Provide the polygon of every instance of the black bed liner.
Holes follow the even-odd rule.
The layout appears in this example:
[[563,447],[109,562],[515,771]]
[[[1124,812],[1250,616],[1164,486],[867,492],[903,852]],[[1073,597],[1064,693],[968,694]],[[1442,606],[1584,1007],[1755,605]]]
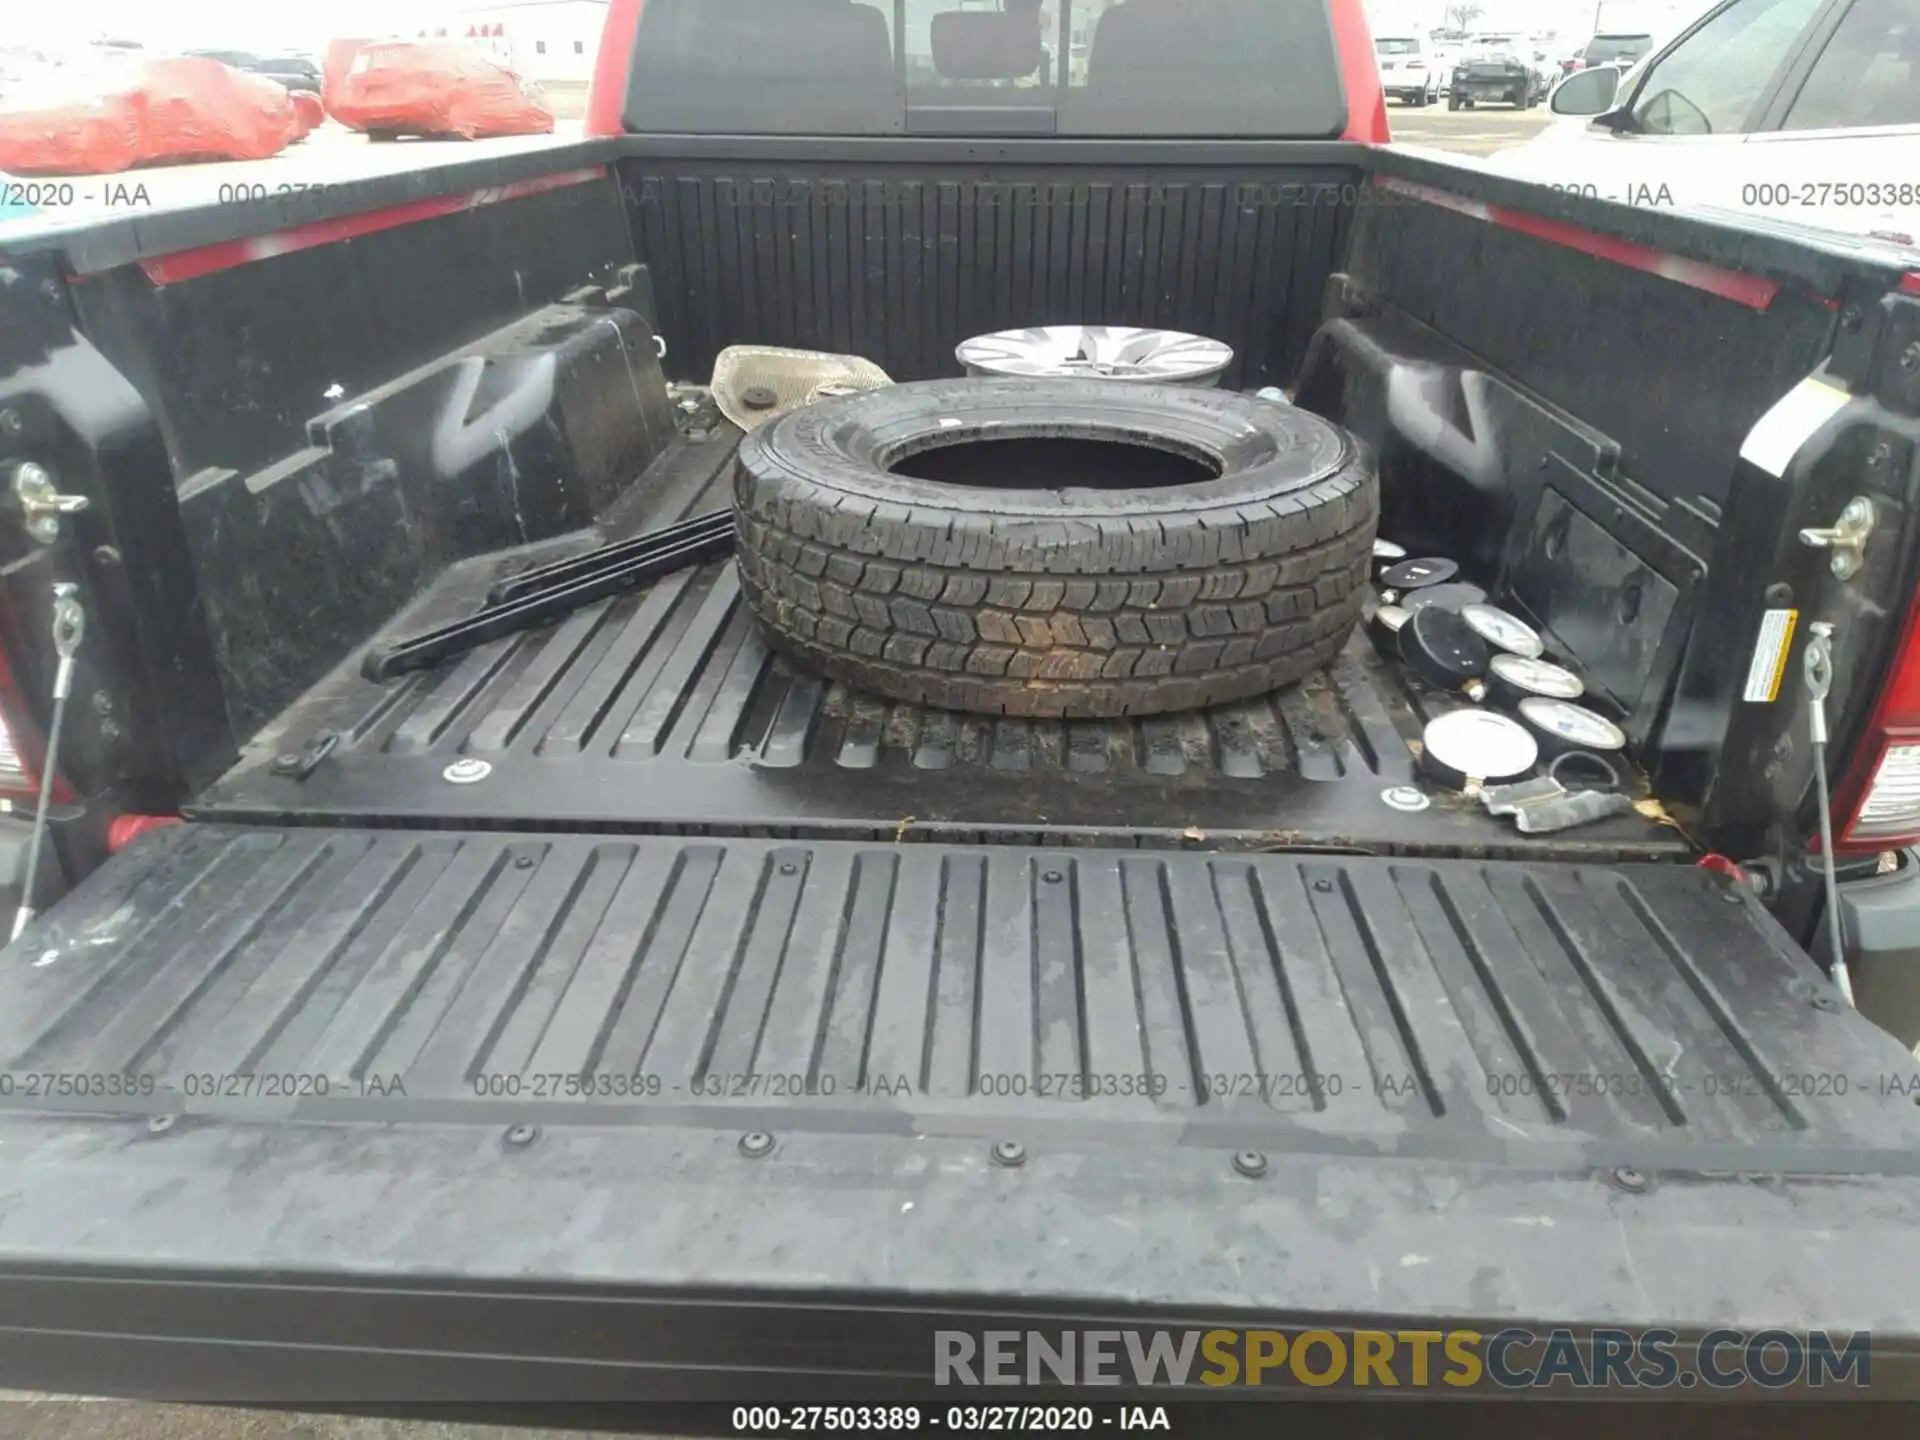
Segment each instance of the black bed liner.
[[[962,1315],[1320,1314],[1664,1323],[1871,1323],[1879,1335],[1920,1332],[1911,1206],[1920,1200],[1913,1057],[1851,1011],[1754,902],[1699,868],[700,839],[189,826],[148,835],[0,955],[0,1385],[113,1370],[128,1391],[341,1399],[714,1393],[742,1399],[748,1378],[925,1376],[929,1326]],[[150,1094],[53,1093],[33,1076],[152,1077]],[[834,1345],[810,1349],[799,1337],[830,1310]],[[1262,1179],[1235,1170],[1240,1151],[1259,1153]]]
[[[1133,721],[1036,721],[962,716],[874,699],[798,672],[763,645],[728,560],[684,572],[630,597],[590,607],[550,628],[492,643],[436,669],[377,686],[362,679],[357,655],[294,705],[190,811],[200,819],[279,823],[399,824],[1036,843],[1079,842],[1361,851],[1365,853],[1654,859],[1685,855],[1688,844],[1676,830],[1631,815],[1549,839],[1530,839],[1466,801],[1444,798],[1416,815],[1389,808],[1382,791],[1415,780],[1414,744],[1427,720],[1458,703],[1421,687],[1356,636],[1339,662],[1294,688],[1224,709]],[[611,534],[626,535],[726,507],[734,431],[703,444],[682,443],[653,467]],[[498,576],[566,551],[547,547],[536,556],[496,557],[450,570],[377,644],[474,611]],[[269,761],[333,732],[339,744],[305,780],[275,774]],[[461,757],[487,761],[492,772],[479,784],[450,785],[442,773]]]
[[[772,1105],[787,1126],[832,1128],[993,1134],[1010,1121],[1125,1137],[1173,1125],[1191,1142],[1211,1127],[1270,1145],[1561,1163],[1601,1150],[1646,1161],[1848,1171],[1889,1161],[1920,1171],[1920,1108],[1869,1083],[1889,1060],[1870,1025],[1823,1010],[1832,990],[1759,908],[1712,873],[1685,867],[1556,865],[680,839],[189,826],[160,833],[38,923],[0,981],[0,1059],[10,1072],[156,1076],[150,1111],[198,1074],[331,1076],[328,1095],[297,1094],[303,1115],[396,1119],[414,1102],[470,1120],[559,1116],[651,1124]],[[656,1090],[578,1107],[565,1095],[486,1095],[480,1076],[652,1076]],[[1801,1070],[1848,1073],[1847,1094],[1801,1094],[1777,1078]],[[352,1093],[363,1076],[401,1079],[406,1099]],[[1604,1093],[1562,1088],[1553,1076],[1614,1076]]]

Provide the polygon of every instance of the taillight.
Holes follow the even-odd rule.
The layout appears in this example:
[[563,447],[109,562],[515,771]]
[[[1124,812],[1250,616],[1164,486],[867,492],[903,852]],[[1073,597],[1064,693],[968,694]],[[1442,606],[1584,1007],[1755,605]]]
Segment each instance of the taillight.
[[0,794],[30,794],[34,788],[33,781],[25,769],[4,719],[0,719]]
[[12,797],[36,795],[38,778],[29,768],[24,754],[38,754],[30,734],[16,731],[15,727],[27,716],[4,657],[0,655],[0,796]]
[[1844,851],[1879,851],[1920,841],[1920,605],[1910,608],[1887,684],[1876,703],[1865,740],[1860,749],[1861,763],[1847,776],[1836,798],[1836,820],[1841,823],[1835,848]]

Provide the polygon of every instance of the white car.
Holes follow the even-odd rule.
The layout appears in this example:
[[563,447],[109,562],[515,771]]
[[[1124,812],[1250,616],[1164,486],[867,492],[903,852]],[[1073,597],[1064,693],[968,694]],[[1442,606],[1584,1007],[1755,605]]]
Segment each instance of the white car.
[[1673,40],[1627,71],[1606,65],[1568,75],[1551,96],[1552,111],[1574,119],[1487,160],[1491,168],[1579,193],[1636,205],[1708,207],[1772,217],[1920,245],[1920,0],[1723,0]]
[[1420,107],[1435,103],[1442,97],[1444,76],[1426,40],[1410,36],[1383,36],[1376,39],[1375,48],[1383,88],[1388,96],[1413,106]]

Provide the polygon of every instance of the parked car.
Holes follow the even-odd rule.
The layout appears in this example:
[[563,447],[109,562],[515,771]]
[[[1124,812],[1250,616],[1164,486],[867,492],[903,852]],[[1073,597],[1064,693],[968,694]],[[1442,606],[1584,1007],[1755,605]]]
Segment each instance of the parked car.
[[1379,65],[1382,87],[1388,97],[1415,107],[1422,107],[1438,102],[1443,92],[1443,75],[1426,41],[1416,37],[1376,37],[1375,50]]
[[[15,747],[0,834],[44,838],[31,920],[0,957],[0,1390],[438,1414],[694,1433],[1130,1430],[1075,1415],[1189,1369],[1141,1330],[1252,1323],[1315,1384],[1353,1354],[1353,1394],[1442,1390],[1436,1327],[1503,1385],[1655,1387],[1758,1371],[1852,1329],[1815,1418],[1905,1387],[1920,1340],[1920,1065],[1875,990],[1911,995],[1920,958],[1920,381],[1920,269],[1904,250],[1741,217],[1635,212],[1390,145],[1359,0],[1126,0],[1101,14],[1083,89],[980,85],[1034,67],[1031,27],[974,7],[946,37],[968,84],[899,85],[916,32],[884,5],[611,3],[583,136],[327,183],[309,196],[70,220],[0,244],[0,710]],[[1219,389],[958,380],[957,345],[982,331],[1069,318],[1203,333],[1233,350]],[[1463,692],[1491,652],[1433,595],[1389,656],[1354,621],[1374,581],[1376,526],[1433,580],[1449,558],[1605,716],[1547,705],[1536,730]],[[740,341],[865,355],[898,384],[739,430],[704,402],[720,351]],[[959,1333],[1010,1388],[931,1387],[937,1354]],[[1462,790],[1537,767],[1524,826]],[[1700,1437],[1761,1429],[1739,1404],[1688,1407]],[[1068,1362],[1017,1366],[1001,1342],[1030,1329]],[[1425,742],[1427,721],[1466,723],[1456,765]],[[1850,1008],[1825,919],[1837,921],[1862,1005]],[[1000,709],[898,698],[901,678]],[[724,1420],[632,1403],[727,1399]],[[1001,1403],[1050,1370],[1047,1411]]]
[[273,80],[289,90],[306,90],[319,95],[323,88],[321,67],[312,57],[298,55],[261,56],[251,52],[232,50],[191,50],[184,53],[194,56],[215,59],[232,66]]
[[1486,162],[1504,171],[1578,193],[1637,204],[1711,206],[1914,243],[1920,236],[1920,11],[1920,0],[1726,0],[1628,72],[1608,63],[1567,76],[1551,97],[1553,113],[1568,118],[1522,145],[1498,153]]
[[1652,51],[1656,42],[1651,33],[1612,33],[1595,35],[1571,58],[1562,62],[1563,74],[1603,65],[1613,65],[1628,69]]
[[1512,35],[1486,35],[1473,38],[1463,59],[1454,69],[1448,91],[1448,109],[1457,110],[1488,102],[1506,103],[1522,109],[1532,108],[1545,96],[1547,83],[1544,69],[1533,61],[1531,45]]

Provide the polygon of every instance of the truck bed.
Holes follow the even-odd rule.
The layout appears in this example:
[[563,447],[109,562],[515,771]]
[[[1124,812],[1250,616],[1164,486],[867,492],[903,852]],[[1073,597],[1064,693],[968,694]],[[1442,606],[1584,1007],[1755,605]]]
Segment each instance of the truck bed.
[[[1443,796],[1414,815],[1388,807],[1382,792],[1414,781],[1416,742],[1427,720],[1458,703],[1421,686],[1357,635],[1338,663],[1289,691],[1208,712],[1117,722],[1053,722],[961,716],[873,699],[798,672],[762,644],[728,560],[671,576],[651,588],[382,686],[362,679],[358,652],[266,729],[240,765],[198,800],[192,814],[211,820],[866,838],[1303,849],[1385,854],[1659,859],[1685,856],[1688,842],[1674,828],[1635,815],[1533,840],[1464,799]],[[727,506],[734,430],[704,442],[684,441],[666,452],[629,492],[635,501],[605,530],[452,568],[374,642],[384,644],[476,609],[493,580],[534,563]],[[269,762],[333,733],[338,744],[304,780],[276,774]],[[448,784],[443,771],[463,756],[488,761],[492,772],[479,784]]]
[[1850,1010],[1755,902],[1700,868],[811,842],[191,825],[146,836],[29,931],[0,977],[0,1382],[99,1388],[106,1355],[119,1393],[374,1402],[832,1393],[925,1382],[933,1329],[1045,1312],[1061,1324],[1172,1313],[1283,1324],[1325,1313],[1453,1323],[1791,1324],[1816,1294],[1823,1324],[1913,1333],[1920,1125],[1913,1057]]

